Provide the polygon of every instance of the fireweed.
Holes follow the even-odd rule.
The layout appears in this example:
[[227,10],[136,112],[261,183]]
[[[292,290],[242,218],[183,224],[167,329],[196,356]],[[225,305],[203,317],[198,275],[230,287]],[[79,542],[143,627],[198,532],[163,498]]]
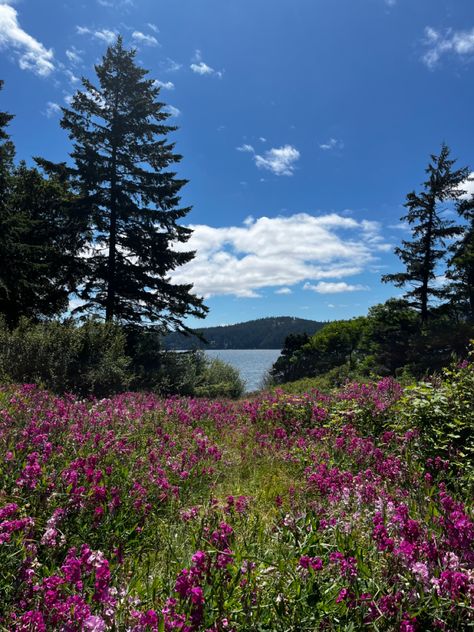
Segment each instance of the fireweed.
[[0,595],[0,629],[25,632],[48,630],[101,632],[107,630],[151,631],[350,630],[468,630],[474,627],[474,525],[470,506],[444,477],[450,466],[445,459],[424,459],[417,431],[395,432],[390,425],[403,390],[391,379],[374,385],[352,384],[330,396],[315,391],[297,396],[277,392],[238,402],[157,398],[152,395],[124,394],[109,400],[81,401],[70,396],[57,398],[31,385],[0,390]]

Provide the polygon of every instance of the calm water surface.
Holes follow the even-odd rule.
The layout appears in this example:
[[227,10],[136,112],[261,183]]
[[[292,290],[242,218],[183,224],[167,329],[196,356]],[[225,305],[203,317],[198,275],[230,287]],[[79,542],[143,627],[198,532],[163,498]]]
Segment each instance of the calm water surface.
[[251,350],[206,350],[205,353],[210,358],[218,358],[238,369],[242,378],[246,382],[246,392],[258,390],[261,386],[262,379],[281,353],[281,350],[270,349],[270,350],[253,349]]

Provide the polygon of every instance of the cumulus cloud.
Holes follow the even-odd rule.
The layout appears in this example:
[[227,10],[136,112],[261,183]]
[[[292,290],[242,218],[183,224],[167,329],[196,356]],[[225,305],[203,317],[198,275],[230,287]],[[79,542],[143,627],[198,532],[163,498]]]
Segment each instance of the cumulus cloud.
[[175,86],[174,82],[169,81],[165,82],[158,80],[154,80],[154,84],[156,87],[168,90],[174,90]]
[[132,38],[137,44],[141,44],[146,46],[150,46],[154,47],[159,46],[159,42],[154,36],[146,34],[140,31],[134,31],[132,34]]
[[193,72],[202,76],[208,75],[209,76],[215,76],[222,79],[223,73],[222,71],[218,71],[211,67],[202,60],[202,55],[201,50],[197,49],[193,58],[190,68]]
[[464,182],[459,185],[459,190],[466,192],[462,195],[461,199],[468,199],[472,196],[474,196],[474,172],[471,172],[470,176]]
[[205,225],[191,225],[193,232],[189,242],[178,247],[184,250],[195,250],[197,254],[194,260],[173,272],[173,280],[180,283],[192,283],[196,292],[207,297],[215,295],[231,295],[239,297],[256,297],[262,288],[274,288],[285,294],[293,286],[300,283],[326,282],[332,284],[363,272],[376,260],[376,253],[385,246],[381,236],[379,241],[375,240],[375,226],[370,223],[372,232],[368,231],[366,222],[360,221],[334,213],[318,216],[302,213],[291,216],[271,218],[263,217],[257,219],[247,218],[243,225],[218,228]]
[[44,45],[29,34],[19,25],[17,11],[12,7],[4,3],[0,5],[0,48],[12,52],[17,59],[19,65],[22,70],[29,70],[38,75],[44,77],[48,76],[55,70],[54,55],[52,49],[47,49]]
[[116,31],[104,28],[105,29],[92,30],[86,27],[77,26],[76,30],[79,35],[91,35],[95,39],[104,42],[109,45],[114,43],[117,37],[117,33]]
[[366,291],[370,289],[366,286],[358,284],[356,285],[349,284],[345,282],[325,282],[323,281],[316,284],[311,284],[307,282],[303,287],[304,290],[310,290],[320,294],[333,294],[347,292],[362,291]]
[[286,145],[278,148],[272,148],[265,152],[263,156],[258,154],[254,156],[255,162],[258,168],[267,170],[278,176],[292,176],[295,168],[295,164],[300,157],[300,152],[294,147],[290,145]]
[[334,138],[330,138],[327,142],[324,143],[319,145],[320,149],[324,151],[338,150],[342,150],[344,148],[344,144],[343,141]]
[[426,51],[422,58],[423,63],[432,70],[436,68],[442,56],[449,54],[466,59],[474,56],[474,28],[466,31],[456,31],[449,29],[443,32],[437,30],[431,27],[426,27],[424,43]]

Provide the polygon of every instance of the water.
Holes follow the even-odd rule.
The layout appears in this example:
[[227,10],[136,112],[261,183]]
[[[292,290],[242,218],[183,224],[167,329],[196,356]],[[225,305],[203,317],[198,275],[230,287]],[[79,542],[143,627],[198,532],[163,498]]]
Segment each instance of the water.
[[282,351],[273,349],[251,349],[249,350],[206,350],[205,353],[209,358],[218,358],[236,368],[239,372],[246,385],[246,392],[256,391],[261,387],[262,379],[279,356]]

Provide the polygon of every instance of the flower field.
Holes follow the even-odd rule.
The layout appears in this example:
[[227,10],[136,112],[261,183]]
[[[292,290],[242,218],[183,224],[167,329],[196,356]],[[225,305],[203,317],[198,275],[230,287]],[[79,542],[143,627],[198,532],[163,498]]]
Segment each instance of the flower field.
[[180,399],[161,400],[151,395],[127,394],[91,403],[71,396],[56,397],[31,385],[0,390],[0,630],[23,631],[216,631],[393,630],[474,630],[474,526],[468,494],[455,484],[449,459],[426,455],[419,431],[406,425],[408,403],[398,383],[387,379],[372,385],[353,384],[330,396],[314,391],[300,396],[277,392],[238,402]]

